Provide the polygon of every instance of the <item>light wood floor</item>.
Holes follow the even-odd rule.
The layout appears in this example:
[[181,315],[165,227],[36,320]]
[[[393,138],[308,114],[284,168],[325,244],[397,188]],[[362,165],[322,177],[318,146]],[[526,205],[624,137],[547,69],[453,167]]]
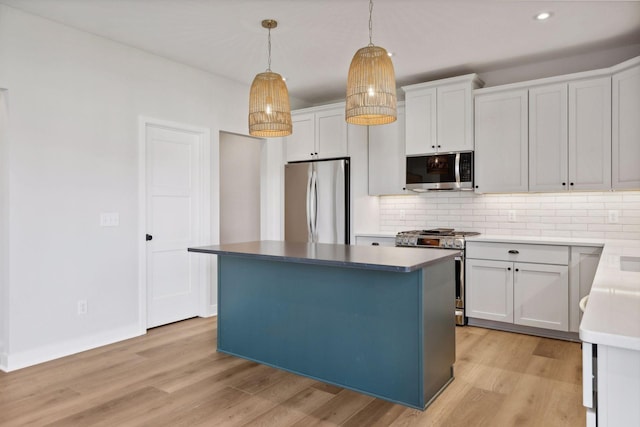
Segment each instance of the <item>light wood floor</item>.
[[415,410],[219,353],[215,352],[216,320],[197,318],[151,330],[147,335],[10,373],[0,373],[0,426],[44,425],[59,426],[242,426],[434,426],[585,426],[584,410],[581,404],[581,357],[580,344],[470,327],[456,328],[457,347],[456,378],[425,412]]

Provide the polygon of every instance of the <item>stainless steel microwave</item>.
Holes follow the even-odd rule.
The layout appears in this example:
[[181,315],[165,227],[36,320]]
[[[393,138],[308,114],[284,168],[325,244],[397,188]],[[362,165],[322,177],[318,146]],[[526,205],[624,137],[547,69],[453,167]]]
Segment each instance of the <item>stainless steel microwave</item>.
[[430,190],[473,190],[473,152],[456,152],[410,157],[406,157],[406,189],[419,192],[424,192]]

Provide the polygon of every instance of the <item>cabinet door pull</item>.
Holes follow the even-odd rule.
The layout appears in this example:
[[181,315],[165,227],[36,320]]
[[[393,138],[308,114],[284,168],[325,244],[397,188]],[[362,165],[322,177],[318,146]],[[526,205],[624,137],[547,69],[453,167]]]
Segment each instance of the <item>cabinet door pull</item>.
[[371,245],[374,246],[379,246],[379,243],[377,242],[372,242]]
[[509,250],[508,253],[511,254],[519,254],[519,251],[517,250]]
[[511,267],[508,267],[507,270],[510,271],[511,271]]
[[515,271],[518,272],[519,270],[520,269],[516,268]]

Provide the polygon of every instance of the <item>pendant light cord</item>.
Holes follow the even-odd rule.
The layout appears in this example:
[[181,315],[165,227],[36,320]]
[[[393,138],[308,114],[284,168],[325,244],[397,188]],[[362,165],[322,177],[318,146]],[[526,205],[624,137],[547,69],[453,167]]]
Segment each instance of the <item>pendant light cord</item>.
[[370,0],[369,3],[369,37],[370,43],[369,41],[369,46],[374,46],[372,42],[372,18],[373,4],[373,0]]
[[268,66],[267,71],[270,72],[271,72],[271,28],[268,28]]

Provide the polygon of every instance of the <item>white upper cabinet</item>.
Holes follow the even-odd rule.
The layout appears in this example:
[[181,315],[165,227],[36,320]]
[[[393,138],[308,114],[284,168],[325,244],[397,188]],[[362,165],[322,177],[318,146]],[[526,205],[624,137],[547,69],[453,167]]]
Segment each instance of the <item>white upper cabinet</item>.
[[347,125],[345,118],[344,104],[333,104],[333,105],[301,110],[292,113],[293,133],[286,138],[286,158],[288,162],[327,158],[344,157],[348,156]]
[[472,151],[474,147],[473,122],[473,103],[472,90],[482,85],[482,81],[474,74],[402,87],[405,92],[406,120],[406,155],[410,156],[442,152],[465,151]]
[[293,130],[292,135],[286,137],[286,153],[287,161],[302,160],[308,160],[312,158],[315,151],[315,114],[311,113],[298,114],[292,113],[292,122]]
[[611,190],[611,77],[603,77],[573,82],[569,83],[569,183],[569,188],[579,190]]
[[607,76],[590,79],[585,79],[529,88],[529,191],[606,190],[611,189],[611,109],[610,78]]
[[406,180],[405,133],[405,112],[404,105],[399,102],[396,121],[390,124],[369,127],[369,195],[381,195],[406,194],[405,184]]
[[[618,103],[618,110],[623,110],[618,127],[625,130],[613,131],[618,141],[625,141],[613,149],[619,160],[614,160],[612,172],[612,82],[610,70],[592,71],[484,89],[475,90],[475,184],[477,192],[552,192],[578,190],[600,191],[612,189],[612,175],[629,182],[624,188],[640,188],[640,173],[635,165],[640,157],[640,148],[637,143],[640,130],[640,71],[636,69],[635,82],[633,72],[626,75],[620,74],[618,97],[626,98]],[[623,150],[625,154],[614,150]]]
[[564,83],[539,87],[529,90],[529,191],[560,191],[568,189],[568,85]]
[[623,64],[623,70],[614,73],[612,79],[613,98],[612,107],[612,164],[613,168],[612,179],[612,189],[640,189],[640,57]]
[[345,110],[343,105],[339,108],[319,111],[316,114],[316,154],[318,158],[328,158],[343,157],[348,155],[347,132],[347,124],[345,120]]
[[528,92],[525,88],[484,94],[475,95],[475,186],[476,192],[528,192]]
[[420,154],[428,152],[435,152],[437,136],[436,135],[436,88],[427,88],[419,90],[410,90],[405,87],[405,102],[407,114],[405,121],[406,144],[405,151],[406,155],[411,155]]

